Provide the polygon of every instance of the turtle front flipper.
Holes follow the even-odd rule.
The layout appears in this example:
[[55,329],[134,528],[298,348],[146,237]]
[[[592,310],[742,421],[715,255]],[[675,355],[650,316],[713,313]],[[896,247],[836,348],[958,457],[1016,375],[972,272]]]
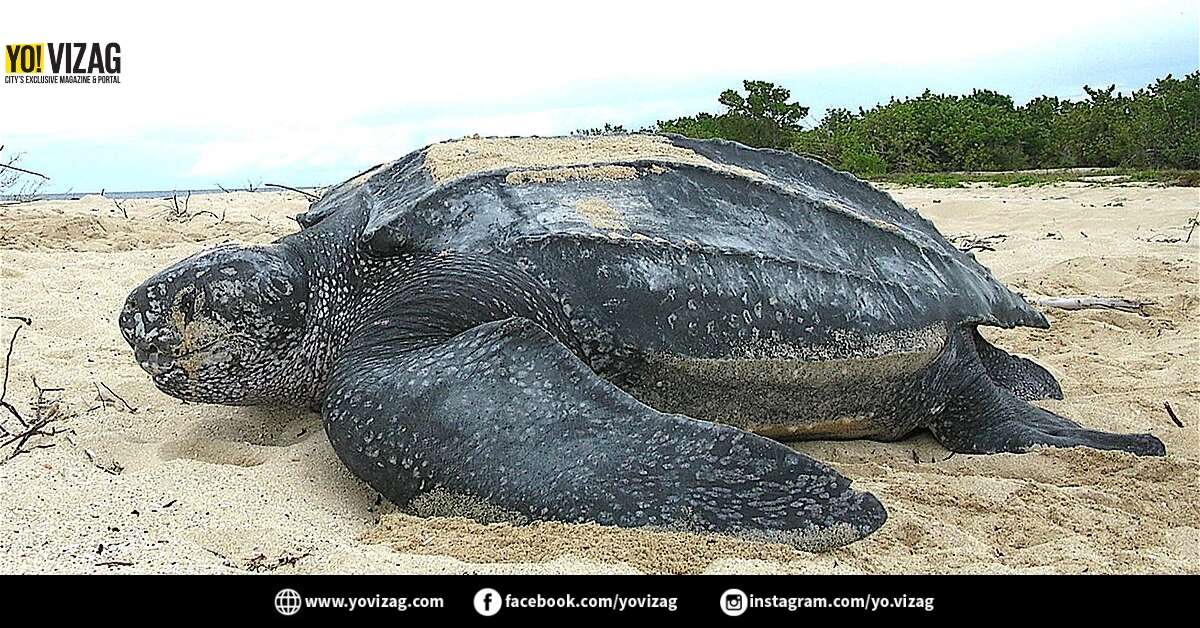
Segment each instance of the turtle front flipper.
[[[1141,455],[1165,456],[1165,445],[1152,434],[1121,434],[1088,429],[1075,422],[1023,400],[994,381],[992,372],[980,358],[993,360],[995,356],[981,356],[977,349],[978,342],[986,342],[973,331],[961,330],[952,335],[940,364],[945,371],[936,373],[936,377],[955,382],[942,408],[930,422],[929,428],[940,442],[952,451],[978,454],[1027,451],[1040,446],[1061,447],[1083,446],[1106,450],[1119,450]],[[1013,360],[1022,359],[1006,356]]]
[[886,511],[872,495],[851,489],[849,479],[782,444],[730,427],[655,411],[601,378],[541,326],[521,317],[481,324],[456,335],[418,345],[386,341],[388,320],[379,321],[370,339],[350,348],[335,365],[324,410],[326,430],[338,455],[354,473],[401,507],[434,490],[460,495],[533,520],[588,521],[626,527],[649,527],[719,533],[750,539],[785,543],[814,552],[844,545],[875,531],[886,519]]

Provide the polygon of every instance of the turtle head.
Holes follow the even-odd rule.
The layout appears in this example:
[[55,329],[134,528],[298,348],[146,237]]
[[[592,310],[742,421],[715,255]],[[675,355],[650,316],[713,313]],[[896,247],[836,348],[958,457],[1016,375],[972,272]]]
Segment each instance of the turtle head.
[[182,260],[145,281],[130,294],[118,321],[123,335],[132,348],[139,363],[162,391],[184,400],[209,403],[248,404],[282,401],[281,382],[295,381],[294,360],[305,334],[309,289],[302,259],[284,244],[260,246],[222,246]]

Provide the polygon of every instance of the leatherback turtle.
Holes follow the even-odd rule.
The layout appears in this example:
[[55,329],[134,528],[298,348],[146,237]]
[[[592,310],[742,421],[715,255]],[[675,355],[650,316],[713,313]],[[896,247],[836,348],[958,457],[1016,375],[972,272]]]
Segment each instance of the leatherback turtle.
[[1049,326],[1044,316],[950,243],[923,217],[856,178],[794,154],[676,136],[633,135],[565,138],[472,138],[431,145],[334,187],[297,219],[303,229],[266,246],[223,246],[183,260],[150,278],[128,297],[119,327],[159,389],[183,400],[227,404],[297,403],[320,409],[331,445],[350,470],[398,506],[413,505],[434,492],[522,518],[719,532],[820,550],[851,542],[882,526],[887,512],[872,495],[852,489],[847,478],[774,439],[899,439],[924,427],[953,452],[1021,452],[1037,446],[1085,446],[1161,456],[1165,448],[1154,436],[1111,434],[1088,429],[1026,401],[1062,395],[1049,371],[988,344],[976,326]]

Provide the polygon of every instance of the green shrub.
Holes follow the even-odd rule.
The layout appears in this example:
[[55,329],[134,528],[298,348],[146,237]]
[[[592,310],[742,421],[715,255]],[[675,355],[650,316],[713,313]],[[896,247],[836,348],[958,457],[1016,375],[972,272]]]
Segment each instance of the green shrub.
[[[1126,96],[1111,86],[1100,89],[1084,86],[1087,99],[1077,102],[1044,95],[1017,107],[1011,97],[991,90],[976,90],[965,96],[936,94],[927,90],[916,98],[894,99],[866,110],[830,109],[815,126],[805,129],[800,125],[810,109],[792,100],[790,91],[766,81],[743,81],[744,94],[731,89],[721,93],[718,100],[725,110],[719,114],[704,113],[658,122],[647,130],[676,133],[695,138],[721,138],[734,140],[750,146],[789,149],[867,178],[906,173],[981,171],[1083,167],[1200,170],[1200,70],[1178,80],[1169,75]],[[996,184],[1027,184],[1045,181],[1047,177],[1010,177],[995,177]],[[582,134],[624,132],[624,127],[607,125]],[[1186,182],[1194,173],[1180,175]]]

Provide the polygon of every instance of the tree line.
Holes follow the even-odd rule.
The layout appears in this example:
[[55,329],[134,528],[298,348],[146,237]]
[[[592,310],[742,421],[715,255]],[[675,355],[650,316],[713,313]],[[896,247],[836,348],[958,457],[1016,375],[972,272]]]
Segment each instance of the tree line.
[[[980,88],[966,95],[937,94],[928,90],[916,97],[891,100],[867,109],[830,108],[816,124],[804,126],[810,108],[792,100],[790,90],[766,81],[743,81],[743,90],[724,90],[717,99],[724,110],[718,114],[704,113],[657,122],[642,131],[669,132],[696,138],[725,138],[751,146],[787,150],[814,157],[835,167],[868,177],[917,172],[990,171],[1042,168],[1119,167],[1150,169],[1200,169],[1200,74],[1199,70],[1179,79],[1169,75],[1128,94],[1117,92],[1114,85],[1104,88],[1083,87],[1086,97],[1077,101],[1042,95],[1018,107],[1011,96]],[[584,135],[627,132],[621,125],[576,131]]]

